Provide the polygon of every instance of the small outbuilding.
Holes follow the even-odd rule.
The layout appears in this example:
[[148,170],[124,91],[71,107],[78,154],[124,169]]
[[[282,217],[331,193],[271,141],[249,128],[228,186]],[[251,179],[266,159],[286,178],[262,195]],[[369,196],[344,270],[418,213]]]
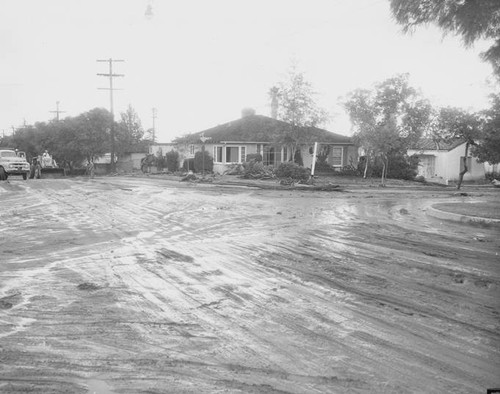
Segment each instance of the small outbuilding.
[[[446,184],[450,181],[457,181],[463,168],[463,159],[465,155],[465,147],[466,143],[460,139],[449,142],[439,142],[426,138],[417,142],[417,144],[408,150],[408,155],[415,155],[419,160],[418,176],[422,176],[427,180]],[[468,172],[465,173],[463,180],[466,181],[484,179],[485,175],[485,164],[478,161],[471,153],[469,148],[469,153],[467,157],[467,162]]]

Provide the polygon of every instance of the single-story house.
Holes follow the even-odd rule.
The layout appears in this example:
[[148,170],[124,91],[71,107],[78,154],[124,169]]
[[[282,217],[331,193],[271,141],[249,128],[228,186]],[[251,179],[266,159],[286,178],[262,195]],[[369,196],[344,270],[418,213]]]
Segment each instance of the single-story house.
[[214,172],[223,173],[235,164],[245,162],[248,154],[258,154],[262,155],[264,165],[271,165],[276,166],[283,162],[293,161],[291,145],[286,143],[286,137],[292,132],[301,133],[308,142],[298,147],[304,166],[310,168],[312,164],[314,142],[318,142],[318,153],[325,154],[327,163],[335,168],[341,168],[350,164],[356,165],[358,158],[357,153],[358,149],[353,143],[351,138],[337,134],[315,127],[301,127],[294,130],[290,124],[270,117],[244,112],[241,118],[215,127],[178,138],[171,144],[157,144],[149,148],[151,153],[156,153],[160,148],[164,154],[173,149],[179,151],[181,166],[184,160],[192,157],[204,148],[214,160]]
[[[130,172],[137,171],[141,170],[141,160],[146,156],[147,152],[147,147],[141,151],[128,152],[124,152],[116,153],[115,157],[115,161],[116,171],[120,173],[125,173]],[[109,173],[110,169],[111,159],[111,153],[106,153],[99,157],[94,159],[94,165],[96,173],[101,175]]]
[[127,152],[119,154],[116,164],[116,168],[117,172],[123,172],[127,173],[141,170],[141,160],[146,156],[147,152]]
[[154,145],[150,145],[148,153],[157,156],[159,155],[163,156],[167,153],[172,150],[174,150],[174,151],[178,149],[178,144],[176,143],[155,143]]
[[[419,161],[418,175],[423,177],[427,180],[446,184],[450,181],[457,181],[463,168],[463,158],[465,155],[465,148],[466,144],[463,140],[459,139],[449,142],[438,142],[428,138],[424,138],[417,142],[415,146],[408,150],[408,155],[414,155],[418,157]],[[484,179],[485,175],[485,165],[472,156],[470,147],[467,158],[468,172],[464,174],[464,181],[471,180]]]

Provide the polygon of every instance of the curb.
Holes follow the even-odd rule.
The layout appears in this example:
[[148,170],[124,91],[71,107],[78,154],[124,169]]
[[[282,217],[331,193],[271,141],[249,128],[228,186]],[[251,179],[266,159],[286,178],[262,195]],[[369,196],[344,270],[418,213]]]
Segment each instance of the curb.
[[427,214],[436,218],[444,220],[448,220],[457,222],[466,223],[488,225],[496,225],[500,226],[500,219],[485,218],[481,217],[470,216],[448,212],[436,209],[431,206],[427,208]]

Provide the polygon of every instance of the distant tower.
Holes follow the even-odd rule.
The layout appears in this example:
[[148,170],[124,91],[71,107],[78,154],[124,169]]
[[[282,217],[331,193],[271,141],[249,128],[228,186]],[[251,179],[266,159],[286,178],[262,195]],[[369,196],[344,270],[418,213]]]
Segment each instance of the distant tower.
[[278,98],[279,88],[275,86],[270,89],[269,94],[269,95],[271,99],[271,116],[273,119],[277,119],[278,109]]
[[145,12],[145,16],[147,19],[151,19],[154,15],[153,11],[153,7],[152,0],[150,0],[147,5],[147,7]]

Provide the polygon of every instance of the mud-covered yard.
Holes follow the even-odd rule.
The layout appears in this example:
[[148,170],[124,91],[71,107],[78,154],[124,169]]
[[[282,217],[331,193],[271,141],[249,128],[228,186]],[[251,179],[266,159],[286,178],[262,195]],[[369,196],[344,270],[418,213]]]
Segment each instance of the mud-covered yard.
[[442,221],[428,214],[430,204],[470,199],[498,202],[499,191],[487,190],[472,197],[455,197],[450,191],[359,189],[349,192],[320,192],[273,190],[186,184],[158,179],[119,178],[12,180],[0,183],[0,393],[486,393],[486,389],[500,386],[500,228]]

